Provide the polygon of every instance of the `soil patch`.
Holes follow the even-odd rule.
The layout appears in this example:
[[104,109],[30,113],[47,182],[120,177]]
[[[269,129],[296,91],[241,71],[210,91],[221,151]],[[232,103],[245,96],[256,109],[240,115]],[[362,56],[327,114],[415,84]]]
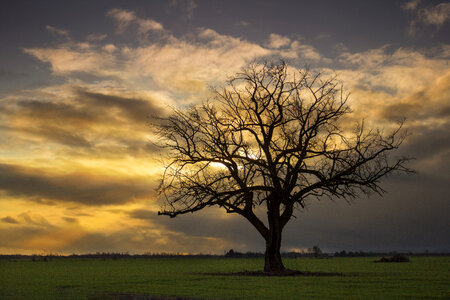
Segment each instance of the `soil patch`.
[[202,273],[202,275],[208,275],[231,276],[254,276],[258,277],[271,276],[280,276],[278,277],[289,276],[291,277],[296,276],[314,276],[318,277],[323,276],[345,276],[341,273],[325,272],[314,272],[302,271],[286,269],[285,271],[281,272],[275,272],[253,271],[248,271],[246,270],[242,272],[224,273]]

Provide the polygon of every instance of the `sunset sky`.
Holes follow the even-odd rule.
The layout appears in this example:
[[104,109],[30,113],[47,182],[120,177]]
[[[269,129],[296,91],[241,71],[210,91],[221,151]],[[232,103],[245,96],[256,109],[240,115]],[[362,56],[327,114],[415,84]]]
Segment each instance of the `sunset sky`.
[[344,0],[290,1],[230,1],[208,0],[129,1],[107,0],[85,1],[6,1],[0,5],[0,254],[116,252],[142,253],[149,252],[221,253],[231,248],[240,251],[264,251],[264,241],[247,221],[217,209],[210,209],[172,219],[156,215],[160,207],[155,190],[162,173],[161,154],[149,124],[157,116],[167,116],[171,107],[181,108],[201,103],[209,97],[211,86],[222,86],[226,79],[253,61],[285,60],[289,65],[336,74],[351,94],[350,102],[355,120],[362,119],[380,128],[387,128],[404,116],[409,136],[396,155],[416,158],[409,164],[418,174],[388,177],[384,182],[385,196],[362,196],[350,205],[344,201],[314,200],[287,225],[283,239],[284,251],[305,249],[317,245],[327,251],[353,250],[376,251],[450,251],[450,3],[446,1],[395,0],[375,1]]

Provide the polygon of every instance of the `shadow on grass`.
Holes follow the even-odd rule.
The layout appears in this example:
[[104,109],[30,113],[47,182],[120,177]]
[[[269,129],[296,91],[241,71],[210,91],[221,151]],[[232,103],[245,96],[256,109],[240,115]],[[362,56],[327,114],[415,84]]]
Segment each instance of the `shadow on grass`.
[[378,263],[396,263],[411,262],[411,260],[406,256],[402,254],[395,254],[394,256],[390,257],[383,257],[378,260],[373,261],[373,262]]
[[314,272],[302,271],[286,269],[285,271],[281,272],[275,272],[253,271],[248,271],[246,270],[242,272],[222,273],[202,273],[198,275],[207,275],[230,276],[248,276],[259,277],[274,276],[281,277],[288,276],[286,277],[301,276],[323,277],[328,276],[345,276],[341,273],[325,272]]

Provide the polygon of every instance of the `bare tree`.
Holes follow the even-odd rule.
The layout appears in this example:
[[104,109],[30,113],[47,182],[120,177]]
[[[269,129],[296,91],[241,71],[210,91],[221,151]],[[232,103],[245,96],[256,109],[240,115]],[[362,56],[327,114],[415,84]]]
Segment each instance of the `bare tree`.
[[[335,78],[324,78],[307,70],[288,71],[288,66],[283,62],[275,64],[252,64],[229,80],[225,88],[215,91],[215,97],[202,105],[175,111],[159,125],[159,131],[170,154],[170,161],[166,166],[159,190],[165,203],[159,214],[174,217],[180,214],[197,211],[209,206],[220,206],[230,213],[236,213],[247,219],[257,230],[266,241],[264,272],[281,272],[285,270],[280,253],[283,228],[293,216],[295,208],[304,208],[306,199],[326,196],[350,200],[362,193],[375,192],[381,194],[380,179],[393,172],[410,172],[405,165],[406,158],[392,160],[389,156],[391,151],[398,148],[405,136],[400,124],[392,133],[386,135],[380,130],[365,130],[363,122],[355,126],[353,131],[344,130],[342,117],[350,112],[347,102],[348,96]],[[255,213],[258,206],[262,206],[267,213],[267,223]]]

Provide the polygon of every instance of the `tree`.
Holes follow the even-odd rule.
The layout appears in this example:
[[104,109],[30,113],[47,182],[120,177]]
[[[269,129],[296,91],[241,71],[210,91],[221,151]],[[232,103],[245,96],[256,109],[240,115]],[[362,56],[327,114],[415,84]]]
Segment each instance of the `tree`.
[[314,245],[316,246],[312,246],[314,247],[310,249],[310,253],[312,253],[315,258],[317,258],[321,256],[322,254],[322,250],[318,247],[320,246]]
[[[283,229],[298,208],[304,208],[307,199],[323,197],[342,198],[348,201],[362,193],[383,193],[380,183],[381,178],[394,172],[410,172],[405,165],[407,158],[391,159],[389,154],[401,144],[405,137],[401,124],[391,133],[386,135],[380,130],[366,130],[363,122],[356,124],[352,131],[346,130],[348,125],[342,117],[350,113],[347,103],[348,97],[336,78],[325,78],[320,74],[314,74],[307,70],[291,70],[284,62],[260,65],[253,63],[230,79],[224,88],[214,90],[214,97],[201,105],[183,109],[174,109],[173,114],[159,123],[159,132],[170,155],[159,189],[164,205],[158,214],[173,217],[182,214],[197,211],[209,206],[217,206],[225,209],[227,213],[236,213],[247,219],[266,241],[264,272],[281,272],[285,270],[280,253]],[[266,224],[256,211],[262,207],[267,214]]]

